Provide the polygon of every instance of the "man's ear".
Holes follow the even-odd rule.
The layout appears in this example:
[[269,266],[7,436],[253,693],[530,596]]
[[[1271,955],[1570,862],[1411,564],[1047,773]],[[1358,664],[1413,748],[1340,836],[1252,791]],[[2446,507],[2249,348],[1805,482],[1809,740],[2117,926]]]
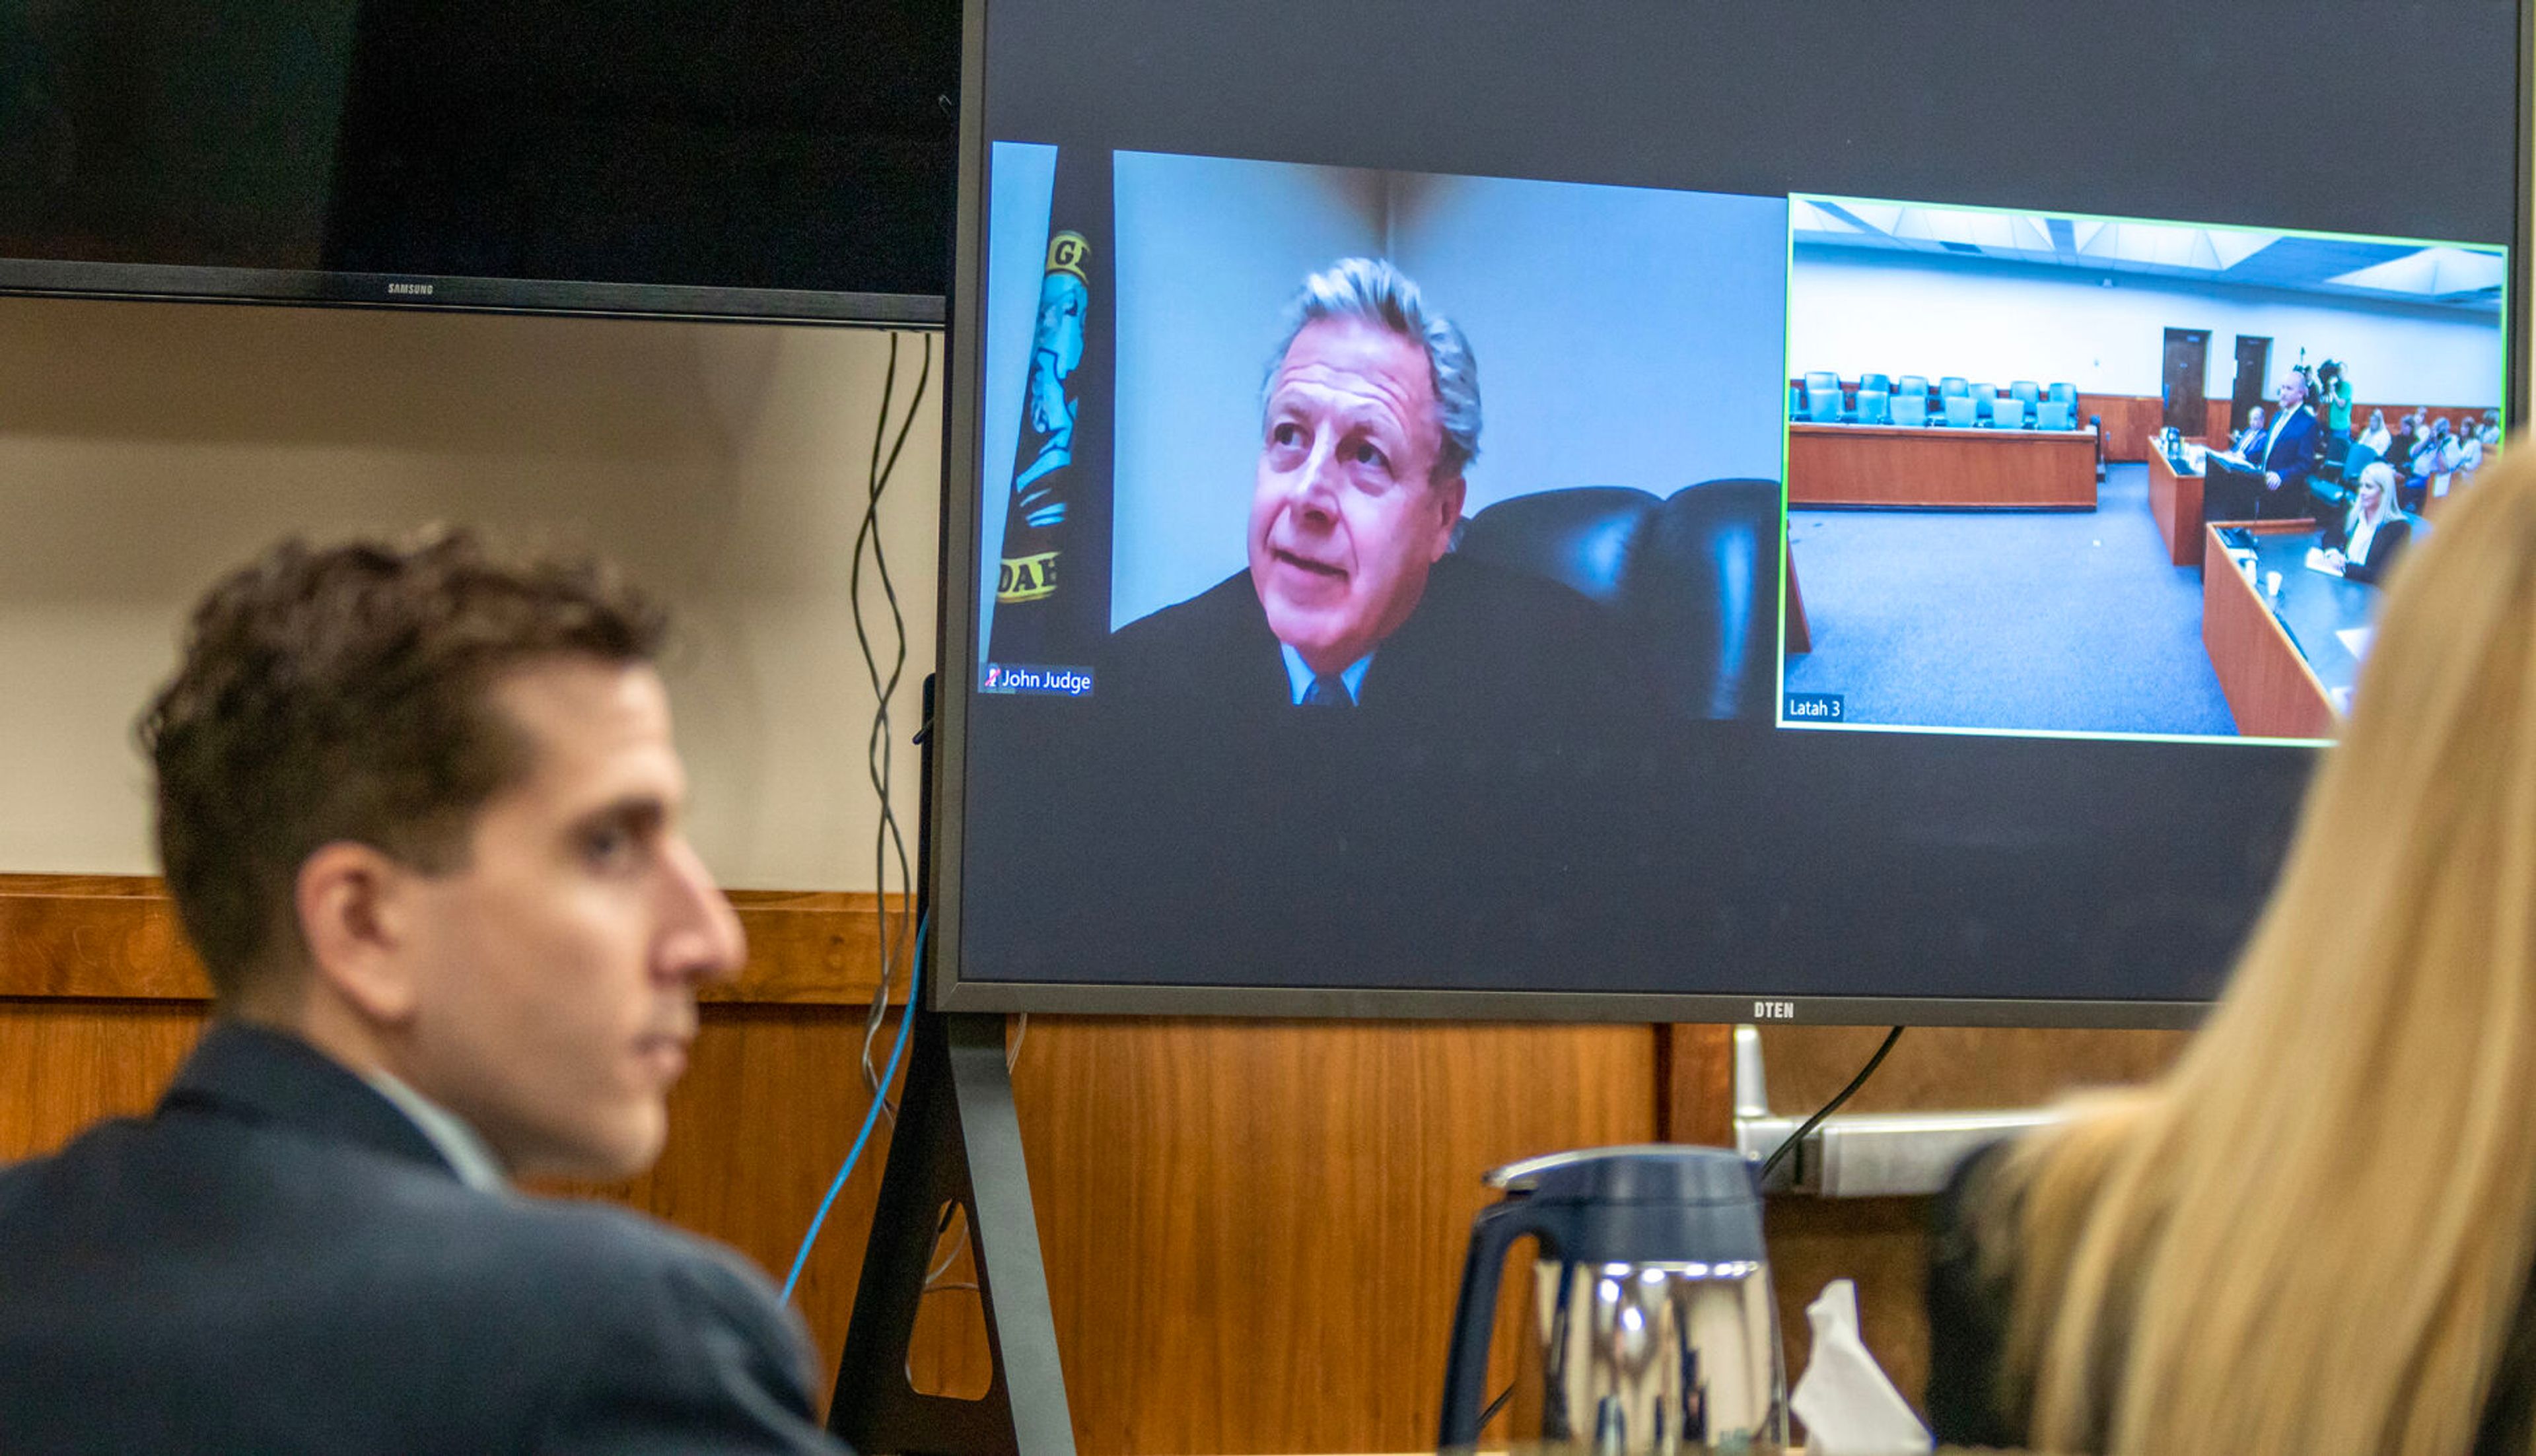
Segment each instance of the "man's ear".
[[1438,517],[1437,530],[1429,561],[1438,560],[1450,549],[1455,527],[1461,519],[1466,497],[1466,481],[1460,471],[1456,470],[1448,475],[1435,478],[1432,483]]
[[371,846],[341,840],[321,847],[302,862],[295,879],[294,902],[298,923],[310,956],[309,975],[369,1021],[393,1026],[412,1016],[416,1000],[410,963],[411,909],[408,903],[413,871]]

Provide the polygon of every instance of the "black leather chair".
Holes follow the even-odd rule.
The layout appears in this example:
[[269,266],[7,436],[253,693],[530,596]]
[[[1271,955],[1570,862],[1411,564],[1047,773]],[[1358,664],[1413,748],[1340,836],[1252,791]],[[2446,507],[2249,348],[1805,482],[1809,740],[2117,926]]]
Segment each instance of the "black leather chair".
[[1614,610],[1616,630],[1626,633],[1668,707],[1686,718],[1773,718],[1777,675],[1780,484],[1775,480],[1725,478],[1685,486],[1664,499],[1631,487],[1592,486],[1542,491],[1498,501],[1465,523],[1458,551],[1558,581]]

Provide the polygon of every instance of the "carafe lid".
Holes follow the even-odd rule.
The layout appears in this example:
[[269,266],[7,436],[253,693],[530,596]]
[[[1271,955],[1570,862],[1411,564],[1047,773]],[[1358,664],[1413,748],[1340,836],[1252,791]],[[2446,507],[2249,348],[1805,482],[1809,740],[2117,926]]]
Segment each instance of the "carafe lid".
[[1484,1179],[1490,1186],[1536,1201],[1691,1205],[1754,1205],[1758,1199],[1749,1164],[1733,1150],[1696,1145],[1647,1144],[1577,1150],[1524,1160],[1490,1171]]

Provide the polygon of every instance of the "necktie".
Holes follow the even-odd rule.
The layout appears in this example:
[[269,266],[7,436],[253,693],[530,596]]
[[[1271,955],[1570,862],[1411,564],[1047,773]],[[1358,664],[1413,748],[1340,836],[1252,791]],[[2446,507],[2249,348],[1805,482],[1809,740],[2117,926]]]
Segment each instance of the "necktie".
[[1304,706],[1336,708],[1349,708],[1356,705],[1340,673],[1321,673],[1316,675],[1303,694],[1301,701]]

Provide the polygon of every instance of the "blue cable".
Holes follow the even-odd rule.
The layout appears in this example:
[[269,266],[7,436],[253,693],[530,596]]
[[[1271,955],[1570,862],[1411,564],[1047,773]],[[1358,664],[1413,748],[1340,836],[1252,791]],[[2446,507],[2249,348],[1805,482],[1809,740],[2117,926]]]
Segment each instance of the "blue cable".
[[911,962],[902,1023],[871,1105],[859,1130],[807,1230],[782,1289],[782,1300],[789,1302],[829,1212],[852,1173],[877,1122],[909,1038],[919,992],[921,961],[929,922],[929,914],[919,925]]

